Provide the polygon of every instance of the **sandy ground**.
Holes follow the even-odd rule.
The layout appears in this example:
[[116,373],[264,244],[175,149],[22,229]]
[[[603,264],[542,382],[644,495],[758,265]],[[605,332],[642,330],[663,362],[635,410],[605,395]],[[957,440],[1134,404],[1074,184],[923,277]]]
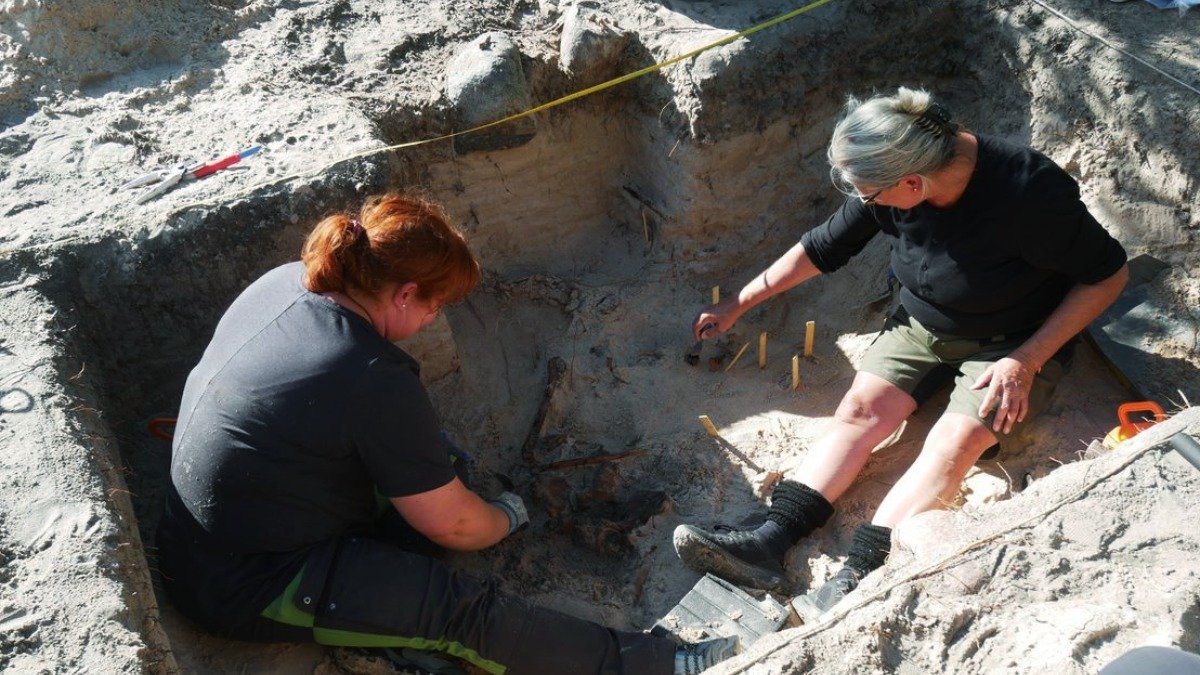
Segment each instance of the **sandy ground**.
[[[834,207],[822,154],[843,96],[921,83],[940,93],[967,126],[1038,146],[1079,178],[1087,205],[1133,254],[1151,253],[1168,265],[1147,287],[1137,345],[1146,355],[1143,387],[1173,411],[1200,399],[1200,278],[1196,273],[1200,155],[1187,140],[1200,130],[1200,96],[1076,30],[1035,2],[973,2],[921,8],[891,1],[837,2],[755,37],[538,117],[518,130],[484,134],[488,151],[446,142],[330,165],[339,156],[456,129],[467,115],[448,85],[471,43],[489,31],[507,34],[518,52],[517,99],[540,102],[694,48],[791,8],[789,3],[657,2],[434,2],[411,8],[376,2],[159,4],[149,9],[80,0],[61,7],[30,1],[0,6],[0,322],[0,486],[0,670],[29,671],[342,672],[356,667],[318,647],[245,645],[203,637],[153,594],[153,534],[170,448],[144,432],[147,418],[173,414],[183,380],[229,299],[264,270],[295,257],[304,232],[322,214],[389,187],[423,187],[464,224],[487,272],[480,290],[412,345],[449,432],[478,456],[481,479],[490,489],[510,478],[533,507],[534,529],[483,554],[455,559],[477,573],[498,575],[510,591],[621,628],[646,628],[697,580],[674,558],[669,535],[678,522],[737,525],[760,517],[765,508],[756,490],[766,472],[794,465],[821,433],[883,316],[885,242],[878,241],[839,274],[816,280],[752,312],[694,368],[683,363],[688,324],[715,284],[732,293]],[[1088,671],[1148,637],[1196,649],[1198,627],[1189,604],[1115,596],[1099,611],[1138,618],[1105,622],[1098,647],[1072,650],[1082,632],[1038,630],[1020,613],[977,622],[971,640],[994,648],[955,651],[964,614],[941,613],[919,588],[899,603],[869,605],[823,637],[790,631],[739,661],[769,672],[838,670],[844,658],[879,672],[1008,670],[1015,653],[1040,655],[1017,670]],[[1045,417],[969,476],[953,517],[986,524],[1063,499],[1095,460],[1079,461],[1089,443],[1115,426],[1114,407],[1131,396],[1090,348],[1084,348]],[[913,459],[945,400],[944,392],[916,414],[897,443],[878,452],[823,532],[793,549],[788,567],[798,593],[825,579],[845,556],[849,536]],[[1081,28],[1197,87],[1196,15],[1098,2],[1062,6]],[[114,186],[152,167],[226,154],[254,142],[264,146],[261,156],[139,207]],[[1086,542],[1066,552],[1049,538],[1028,543],[1028,567],[996,568],[999,579],[1053,570],[1058,560],[1108,560],[1108,549]],[[1194,591],[1196,534],[1164,530],[1143,539],[1174,542],[1163,554]],[[877,589],[940,555],[914,534],[910,554],[869,581]],[[1083,563],[1063,572],[1059,599],[1100,605]],[[957,600],[980,618],[990,606],[1027,600],[990,585]],[[1143,492],[1165,482],[1194,497],[1195,478],[1181,470],[1155,480],[1147,467],[1132,485]],[[808,320],[817,324],[814,355],[800,363],[801,388],[790,390],[790,357],[801,350]],[[540,418],[548,365],[555,358],[567,366]],[[929,537],[965,546],[976,532],[946,524]],[[546,468],[603,452],[632,454],[599,464]],[[1104,497],[1094,512],[1114,519],[1133,504]],[[878,638],[881,625],[895,633],[896,653],[925,656],[897,659]],[[768,365],[756,366],[759,332],[769,332]],[[695,419],[711,416],[724,440],[708,438]],[[1088,495],[1063,527],[1088,519]],[[1112,553],[1110,567],[1144,563]],[[730,357],[746,342],[752,346],[728,372]],[[725,360],[714,373],[705,361],[720,352]],[[584,32],[595,48],[564,39]],[[502,115],[513,101],[488,99]]]

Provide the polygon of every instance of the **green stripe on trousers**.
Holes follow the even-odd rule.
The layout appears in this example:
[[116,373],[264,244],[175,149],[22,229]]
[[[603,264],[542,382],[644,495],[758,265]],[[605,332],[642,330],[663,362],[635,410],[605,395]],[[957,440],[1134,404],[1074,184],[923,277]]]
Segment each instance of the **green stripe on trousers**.
[[312,629],[315,643],[330,646],[380,648],[409,648],[447,653],[464,660],[494,675],[503,675],[508,669],[501,664],[484,658],[475,651],[460,643],[443,638],[436,640],[423,638],[367,633],[315,627],[314,616],[299,609],[294,602],[305,570],[301,569],[282,594],[259,614],[267,619],[288,625]]

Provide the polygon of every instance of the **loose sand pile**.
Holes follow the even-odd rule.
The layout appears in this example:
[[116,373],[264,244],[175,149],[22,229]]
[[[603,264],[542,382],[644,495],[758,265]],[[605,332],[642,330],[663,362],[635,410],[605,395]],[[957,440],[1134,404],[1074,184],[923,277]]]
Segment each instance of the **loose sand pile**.
[[[175,415],[182,383],[230,299],[266,269],[295,258],[305,232],[321,215],[388,188],[417,186],[444,203],[467,230],[487,272],[481,288],[408,348],[425,364],[424,375],[453,437],[476,454],[485,485],[509,478],[532,506],[534,530],[455,564],[498,577],[509,591],[618,627],[647,628],[696,582],[671,551],[670,532],[679,522],[738,525],[761,515],[760,480],[799,461],[851,381],[855,364],[887,312],[884,241],[876,241],[852,264],[753,311],[705,359],[724,351],[722,370],[684,365],[690,319],[716,284],[731,293],[824,217],[840,199],[828,184],[823,151],[843,98],[917,83],[940,93],[967,127],[1038,146],[1079,178],[1088,206],[1132,254],[1151,253],[1168,266],[1149,282],[1139,336],[1150,381],[1140,383],[1173,412],[1200,399],[1199,151],[1200,95],[1077,31],[1037,3],[971,2],[927,6],[884,0],[836,1],[797,19],[614,89],[476,136],[329,164],[369,148],[433,136],[515,111],[693,49],[797,6],[786,2],[459,2],[162,3],[127,7],[109,0],[25,1],[0,6],[0,444],[0,670],[33,671],[341,672],[350,662],[318,647],[244,645],[204,637],[155,595],[153,536],[170,449],[145,431],[148,418]],[[764,641],[724,670],[852,672],[1089,672],[1143,642],[1200,648],[1200,536],[1188,525],[1200,492],[1200,473],[1153,450],[1058,508],[1050,509],[1175,429],[1200,430],[1194,409],[1110,454],[1084,451],[1115,424],[1114,407],[1131,396],[1091,349],[1082,349],[1045,418],[968,477],[959,509],[920,517],[899,530],[903,549],[853,597],[863,606],[827,626],[792,629]],[[916,414],[897,443],[878,452],[826,529],[791,552],[796,593],[824,580],[845,556],[849,536],[911,461],[945,400],[944,393]],[[1197,15],[1099,2],[1062,5],[1081,27],[1195,86]],[[252,143],[265,147],[258,157],[141,206],[115,186],[153,167],[226,155]],[[801,389],[790,390],[790,356],[801,348],[807,320],[818,322],[815,355],[801,363]],[[768,365],[760,371],[754,346],[726,373],[732,354],[764,330],[770,334]],[[695,420],[711,415],[726,443],[708,438]],[[987,537],[935,573],[916,573]],[[600,463],[578,462],[601,452],[630,454]],[[546,386],[551,363],[564,366],[553,387]],[[1045,519],[996,534],[1043,510]]]

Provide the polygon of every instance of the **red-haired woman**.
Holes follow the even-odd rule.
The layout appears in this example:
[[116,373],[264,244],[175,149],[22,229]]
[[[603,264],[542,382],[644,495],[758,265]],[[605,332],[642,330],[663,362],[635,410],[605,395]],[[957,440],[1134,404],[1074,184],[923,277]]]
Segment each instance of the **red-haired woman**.
[[173,448],[170,489],[157,541],[165,589],[176,608],[211,632],[237,639],[440,650],[457,655],[492,673],[668,673],[706,667],[732,652],[730,641],[716,640],[680,649],[672,642],[646,634],[620,632],[544,609],[499,592],[494,583],[470,579],[425,554],[432,548],[474,551],[499,542],[529,521],[521,498],[508,492],[489,502],[476,495],[458,478],[436,414],[418,377],[418,364],[394,343],[430,324],[442,306],[462,300],[479,281],[479,267],[461,234],[437,206],[417,199],[387,196],[370,200],[355,217],[337,214],[320,222],[304,244],[302,261],[277,267],[252,284],[230,306],[185,386]]

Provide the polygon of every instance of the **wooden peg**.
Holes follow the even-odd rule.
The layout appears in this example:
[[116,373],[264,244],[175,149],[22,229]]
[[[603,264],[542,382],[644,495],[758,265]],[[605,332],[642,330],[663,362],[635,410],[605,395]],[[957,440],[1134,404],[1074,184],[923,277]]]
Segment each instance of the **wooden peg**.
[[804,356],[809,359],[813,354],[813,349],[815,334],[815,321],[806,321],[806,328],[804,348]]
[[759,345],[758,364],[760,369],[764,369],[767,362],[767,337],[768,335],[766,331],[761,331],[759,338]]
[[797,390],[800,384],[799,373],[799,355],[794,355],[791,361],[792,371],[791,390]]
[[698,419],[703,426],[708,435],[715,438],[719,437],[718,429],[707,415],[700,415]]
[[749,342],[745,342],[730,362],[725,368],[725,372],[728,372],[736,363],[748,348],[750,344]]
[[712,304],[717,305],[720,301],[720,288],[718,284],[712,288]]

